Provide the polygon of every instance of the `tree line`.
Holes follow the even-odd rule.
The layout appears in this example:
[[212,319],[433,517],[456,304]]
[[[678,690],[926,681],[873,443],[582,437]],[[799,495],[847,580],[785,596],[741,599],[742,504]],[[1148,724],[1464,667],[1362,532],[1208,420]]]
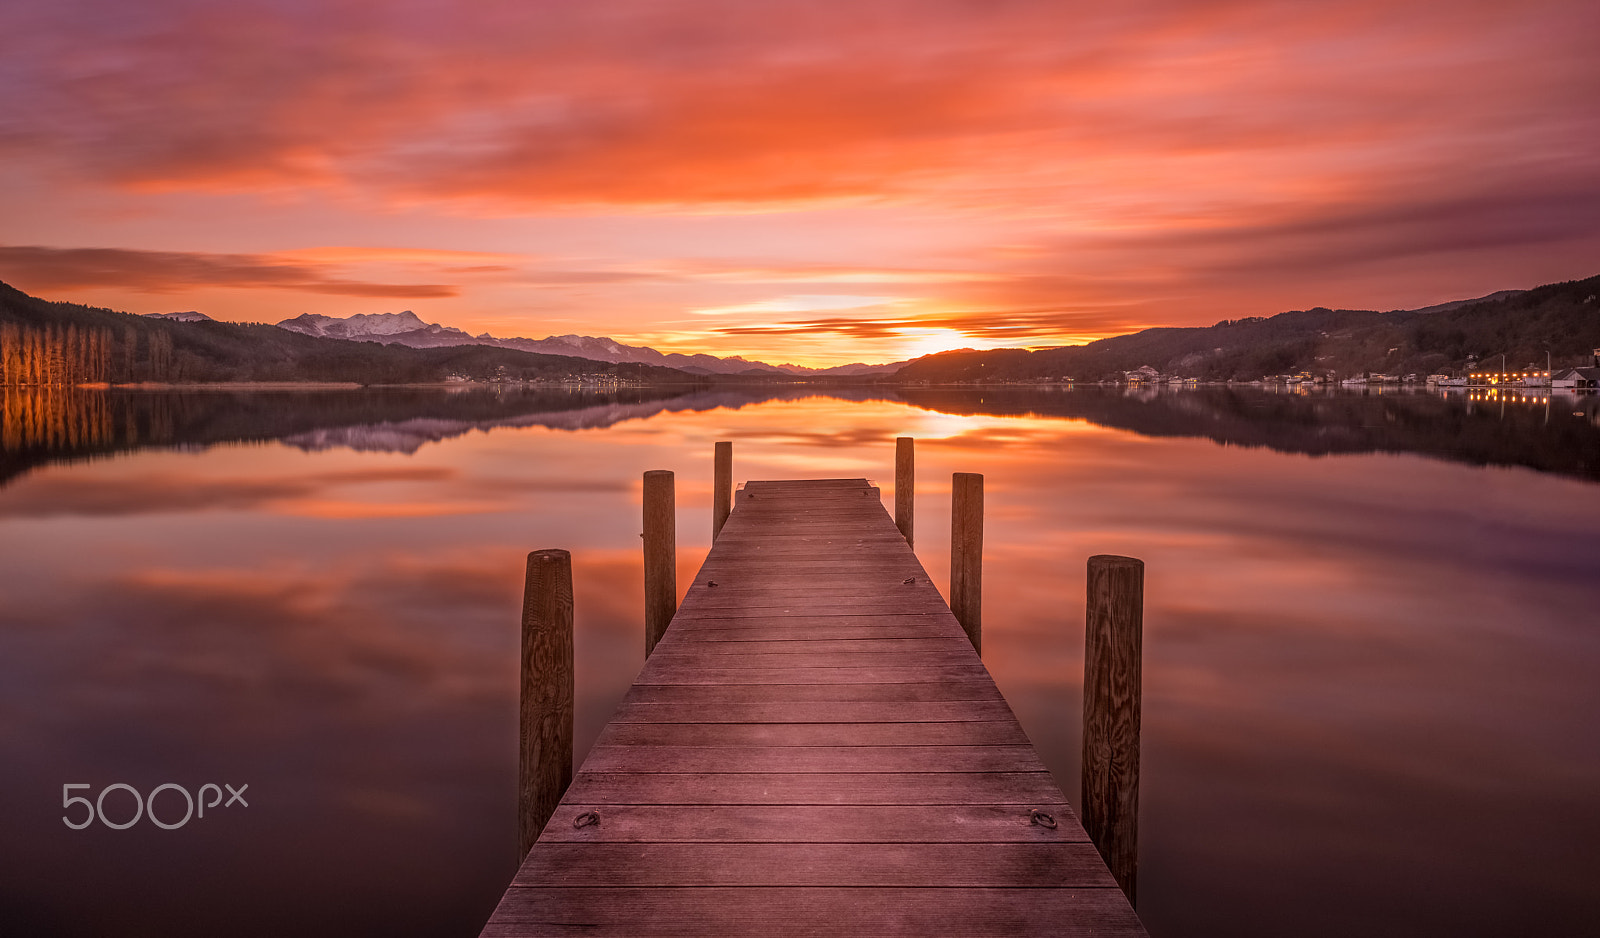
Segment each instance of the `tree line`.
[[140,380],[162,381],[172,378],[174,345],[171,334],[154,330],[143,335],[131,326],[118,335],[112,328],[50,323],[38,327],[10,322],[0,323],[0,387],[53,387],[128,382]]
[[708,379],[663,366],[611,363],[478,345],[415,349],[403,346],[307,336],[268,325],[211,321],[185,322],[148,318],[106,309],[37,299],[0,282],[0,326],[5,329],[4,374],[0,386],[55,386],[91,383],[308,382],[351,382],[365,385],[438,383],[462,377],[481,381],[554,382],[581,376],[612,375],[619,380],[656,385],[703,385]]

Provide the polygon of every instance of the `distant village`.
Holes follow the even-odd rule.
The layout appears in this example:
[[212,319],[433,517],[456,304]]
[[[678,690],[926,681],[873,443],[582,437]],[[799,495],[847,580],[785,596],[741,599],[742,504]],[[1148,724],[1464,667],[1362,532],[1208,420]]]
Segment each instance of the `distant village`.
[[1469,362],[1464,374],[1388,374],[1371,372],[1345,377],[1332,373],[1303,373],[1270,375],[1250,381],[1204,381],[1198,378],[1162,373],[1148,365],[1122,373],[1122,379],[1081,382],[1067,376],[1054,379],[1018,381],[1014,383],[1086,384],[1144,387],[1154,386],[1185,387],[1240,385],[1302,388],[1410,386],[1447,389],[1509,389],[1600,390],[1600,348],[1595,348],[1588,365],[1556,370],[1531,363],[1517,369],[1508,368],[1506,362]]
[[[1052,379],[1019,380],[1002,383],[1075,385],[1084,384],[1148,387],[1188,388],[1218,385],[1274,386],[1295,389],[1329,388],[1420,387],[1439,389],[1545,389],[1575,391],[1600,390],[1600,347],[1592,351],[1590,365],[1553,370],[1530,363],[1518,369],[1508,368],[1505,362],[1469,362],[1465,374],[1388,374],[1371,372],[1344,378],[1332,373],[1305,372],[1265,376],[1251,381],[1204,381],[1198,378],[1162,373],[1150,365],[1122,373],[1121,380],[1082,382],[1068,376]],[[517,378],[501,365],[494,374],[483,378],[455,372],[446,378],[446,384],[492,384],[533,385],[591,390],[610,390],[650,386],[649,380],[612,372],[576,373],[533,379]],[[826,379],[795,377],[791,383],[833,383]],[[894,382],[893,375],[876,375],[875,380]],[[927,384],[926,380],[907,383]]]

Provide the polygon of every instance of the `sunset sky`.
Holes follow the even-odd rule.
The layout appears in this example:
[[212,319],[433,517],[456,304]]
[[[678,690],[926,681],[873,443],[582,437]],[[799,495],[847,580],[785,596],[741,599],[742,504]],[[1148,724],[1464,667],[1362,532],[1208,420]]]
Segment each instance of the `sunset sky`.
[[273,322],[297,315],[414,311],[425,320],[498,335],[598,334],[652,347],[818,365],[900,359],[948,347],[1065,345],[1155,325],[1192,325],[1311,306],[1410,307],[1600,273],[1600,5],[1591,0],[1077,3],[992,0],[606,0],[594,2],[383,0],[7,0],[0,13],[0,279],[36,295],[146,313],[197,309],[219,319]]

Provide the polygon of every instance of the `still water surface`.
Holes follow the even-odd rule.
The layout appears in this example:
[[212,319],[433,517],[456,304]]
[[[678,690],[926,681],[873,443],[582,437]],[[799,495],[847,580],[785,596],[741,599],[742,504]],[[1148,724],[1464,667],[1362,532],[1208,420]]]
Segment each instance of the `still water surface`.
[[[0,472],[0,919],[8,935],[475,935],[514,871],[515,672],[523,555],[532,548],[573,551],[580,761],[643,661],[639,475],[648,468],[677,471],[680,584],[686,585],[709,547],[712,444],[734,440],[736,479],[868,476],[892,506],[894,437],[918,438],[918,556],[946,590],[950,472],[986,474],[984,660],[1069,798],[1077,796],[1085,558],[1100,552],[1147,561],[1140,913],[1154,936],[1591,934],[1600,912],[1600,440],[1592,399],[1490,401],[1204,392],[1180,395],[919,390],[849,395],[441,394],[430,392],[131,394],[40,405],[82,431],[58,438],[39,421],[8,428]],[[66,829],[61,785],[120,783],[146,793],[160,785],[247,784],[248,807],[217,808],[180,828]],[[112,793],[107,813],[131,816],[132,797]]]

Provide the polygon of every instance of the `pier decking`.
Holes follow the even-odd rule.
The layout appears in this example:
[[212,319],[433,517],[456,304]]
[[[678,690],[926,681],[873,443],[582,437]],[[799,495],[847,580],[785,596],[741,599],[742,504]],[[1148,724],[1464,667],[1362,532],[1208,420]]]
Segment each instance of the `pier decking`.
[[865,479],[748,483],[669,627],[586,760],[483,931],[483,936],[604,935],[995,935],[1144,936],[1144,929],[1033,749],[965,634]]

